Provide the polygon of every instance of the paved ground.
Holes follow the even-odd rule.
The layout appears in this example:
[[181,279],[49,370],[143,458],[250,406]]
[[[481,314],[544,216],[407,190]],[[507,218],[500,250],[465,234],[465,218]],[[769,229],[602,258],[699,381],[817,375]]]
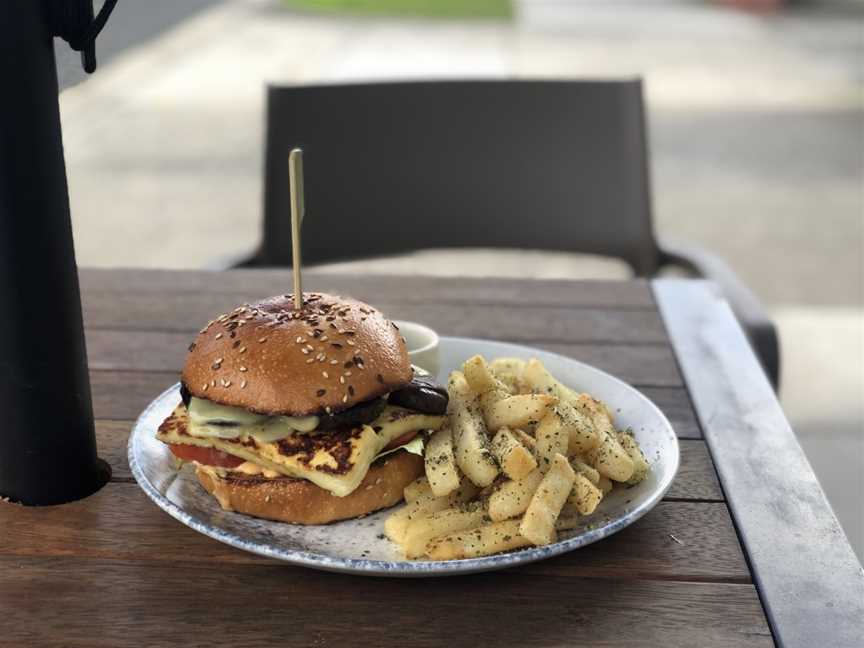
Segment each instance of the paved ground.
[[[762,17],[684,3],[600,3],[523,0],[516,22],[461,23],[325,18],[286,12],[273,0],[237,0],[197,12],[206,2],[198,0],[180,11],[194,15],[156,37],[151,36],[182,16],[167,13],[142,26],[135,13],[118,13],[115,39],[97,76],[64,92],[61,103],[78,256],[81,265],[201,267],[254,247],[260,211],[263,83],[370,79],[491,76],[546,77],[643,75],[649,104],[657,227],[662,236],[699,242],[726,257],[771,307],[784,339],[784,405],[860,557],[864,552],[864,405],[864,184],[864,12],[822,10]],[[458,273],[501,274],[504,267],[528,267],[537,276],[624,276],[618,264],[563,255],[518,257],[519,264],[504,263],[497,254],[446,253],[446,263],[420,263],[429,254],[359,266],[372,271],[425,271],[434,266]],[[126,21],[138,47],[122,48]],[[159,3],[169,13],[184,3]]]

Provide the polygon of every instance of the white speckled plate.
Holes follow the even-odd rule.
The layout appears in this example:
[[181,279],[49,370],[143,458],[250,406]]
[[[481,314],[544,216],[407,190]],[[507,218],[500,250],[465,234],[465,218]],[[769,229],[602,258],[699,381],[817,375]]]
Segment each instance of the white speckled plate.
[[448,373],[477,352],[488,358],[505,356],[541,359],[553,375],[579,391],[585,391],[606,402],[615,413],[618,426],[632,428],[651,465],[650,477],[633,488],[618,488],[605,498],[594,514],[585,518],[582,527],[561,534],[558,543],[480,558],[446,562],[408,561],[400,557],[395,546],[383,536],[383,522],[389,511],[382,511],[368,517],[322,526],[302,526],[267,521],[225,511],[202,489],[189,467],[177,472],[169,448],[154,438],[157,427],[179,403],[178,384],[170,388],[153,401],[140,416],[130,436],[128,455],[132,473],[143,490],[158,506],[189,527],[222,542],[247,551],[297,564],[327,570],[379,576],[417,576],[449,575],[499,569],[551,557],[595,542],[635,522],[659,502],[670,486],[679,466],[679,447],[670,422],[653,403],[630,386],[604,372],[563,356],[527,347],[476,339],[442,337],[440,344],[441,383],[445,383]]

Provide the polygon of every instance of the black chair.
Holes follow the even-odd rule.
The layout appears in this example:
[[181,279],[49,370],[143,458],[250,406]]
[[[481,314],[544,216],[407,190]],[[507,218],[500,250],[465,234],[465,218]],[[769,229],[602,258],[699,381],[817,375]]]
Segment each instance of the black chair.
[[658,245],[652,226],[649,168],[641,85],[640,81],[449,81],[268,88],[263,240],[257,253],[242,266],[289,266],[291,256],[287,159],[291,147],[303,147],[306,167],[306,204],[311,217],[304,222],[304,262],[310,264],[445,247],[499,247],[582,252],[617,257],[627,262],[637,276],[654,276],[664,265],[676,265],[719,282],[775,386],[778,380],[779,352],[776,330],[754,295],[717,257],[693,248],[672,249]]

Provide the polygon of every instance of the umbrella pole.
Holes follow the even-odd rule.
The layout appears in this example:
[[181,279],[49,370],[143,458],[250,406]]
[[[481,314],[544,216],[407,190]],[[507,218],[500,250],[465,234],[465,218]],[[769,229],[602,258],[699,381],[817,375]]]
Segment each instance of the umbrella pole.
[[0,340],[0,496],[29,505],[57,504],[82,498],[98,490],[109,478],[110,469],[97,455],[77,270],[75,261],[59,115],[57,79],[53,43],[43,2],[32,0],[3,0],[0,4],[0,83],[3,87],[0,105]]

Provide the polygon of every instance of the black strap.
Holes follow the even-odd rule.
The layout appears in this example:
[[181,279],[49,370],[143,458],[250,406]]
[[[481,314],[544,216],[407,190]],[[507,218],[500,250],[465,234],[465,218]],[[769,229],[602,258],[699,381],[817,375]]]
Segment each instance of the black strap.
[[47,0],[48,16],[52,33],[66,40],[72,49],[82,53],[82,64],[86,72],[91,73],[96,70],[95,41],[108,19],[118,0],[105,0],[98,14],[94,17],[92,0]]

